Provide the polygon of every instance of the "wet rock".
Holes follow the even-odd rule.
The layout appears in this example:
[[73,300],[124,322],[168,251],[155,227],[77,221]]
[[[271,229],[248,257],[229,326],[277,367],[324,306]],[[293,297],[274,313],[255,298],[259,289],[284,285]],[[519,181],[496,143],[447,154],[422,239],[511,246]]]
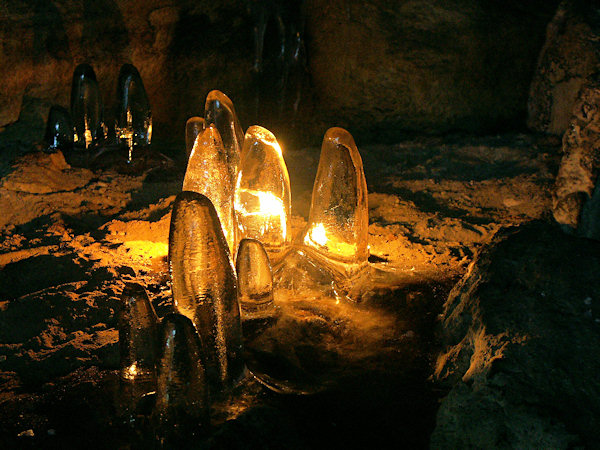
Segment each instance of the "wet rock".
[[450,294],[442,318],[442,332],[446,347],[437,359],[436,378],[452,387],[449,394],[442,402],[437,415],[437,424],[430,442],[433,448],[565,448],[573,446],[596,447],[596,431],[600,426],[600,382],[597,377],[600,361],[595,355],[600,344],[600,305],[598,272],[600,268],[600,244],[562,234],[555,225],[542,222],[533,223],[501,232],[486,250],[480,253],[466,275]]
[[66,191],[70,191],[85,186],[91,179],[93,175],[91,171],[84,169],[71,170],[71,167],[65,160],[62,152],[58,151],[56,153],[48,154],[39,152],[26,155],[21,158],[17,163],[15,168],[12,173],[5,177],[2,183],[2,187],[7,190],[37,194],[45,194]]
[[596,7],[591,6],[592,2],[577,0],[562,1],[554,17],[547,27],[546,40],[541,52],[531,86],[528,104],[528,116],[527,125],[534,130],[558,135],[562,135],[567,129],[577,95],[586,78],[600,67],[600,58],[597,41],[600,37],[599,14]]
[[573,115],[568,129],[563,138],[563,155],[557,176],[553,196],[553,214],[555,219],[568,232],[575,232],[580,235],[591,238],[600,239],[600,196],[597,192],[597,178],[600,166],[600,75],[596,75],[590,77],[580,92],[573,110]]

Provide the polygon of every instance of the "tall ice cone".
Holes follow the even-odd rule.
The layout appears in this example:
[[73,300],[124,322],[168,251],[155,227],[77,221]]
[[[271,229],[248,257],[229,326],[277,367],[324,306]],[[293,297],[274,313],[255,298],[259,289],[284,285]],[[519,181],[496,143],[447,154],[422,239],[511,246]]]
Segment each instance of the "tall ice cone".
[[258,240],[252,239],[243,239],[240,244],[236,260],[236,268],[238,279],[238,287],[239,299],[242,316],[246,319],[269,316],[273,315],[274,310],[273,291],[273,280],[270,261],[268,256],[262,244]]
[[117,95],[119,104],[116,128],[118,138],[125,142],[128,145],[130,153],[129,158],[131,161],[131,153],[134,146],[145,146],[150,145],[152,134],[152,115],[149,101],[142,80],[138,71],[132,64],[124,64],[120,70],[117,89]]
[[192,322],[186,317],[179,314],[171,313],[164,317],[161,325],[159,343],[161,351],[158,363],[158,378],[154,416],[158,437],[166,447],[176,446],[193,436],[201,434],[203,428],[209,427],[209,416],[208,387],[204,368],[202,362],[200,341]]
[[205,116],[206,126],[214,124],[220,133],[227,156],[227,161],[229,168],[231,177],[234,184],[237,177],[237,173],[239,169],[240,157],[244,135],[243,130],[240,124],[232,101],[222,92],[218,90],[212,90],[207,96],[205,104]]
[[158,334],[158,318],[145,290],[141,285],[134,283],[127,283],[122,293],[120,307],[117,314],[118,320],[120,360],[121,402],[132,417],[135,416],[136,406],[142,396],[156,389],[156,371],[157,351],[156,347]]
[[70,114],[66,108],[55,105],[50,108],[46,125],[46,129],[44,139],[47,150],[51,152],[58,150],[70,150],[72,147],[74,138],[72,121]]
[[290,241],[290,233],[289,221],[291,213],[290,183],[287,168],[283,158],[282,151],[274,135],[266,129],[259,126],[251,126],[245,134],[242,159],[235,192],[235,209],[237,232],[237,239],[248,238],[259,239],[274,259],[285,250]]
[[318,168],[313,189],[308,227],[302,237],[302,243],[313,249],[321,256],[331,261],[352,265],[361,265],[366,263],[368,258],[368,218],[367,187],[361,158],[353,138],[345,129],[334,127],[327,131],[323,140]]
[[177,197],[172,211],[169,239],[169,265],[172,282],[173,297],[176,310],[191,319],[196,327],[202,341],[208,370],[213,383],[221,390],[231,387],[241,378],[244,372],[244,363],[242,357],[242,339],[236,277],[230,254],[216,211],[211,202],[206,196],[193,192],[183,191]]
[[230,250],[233,254],[235,247],[234,208],[234,185],[230,177],[226,156],[219,132],[214,125],[209,125],[197,138],[189,159],[183,185],[183,190],[196,192],[204,195],[209,198],[217,212],[222,228]]
[[88,148],[93,144],[97,143],[104,138],[103,105],[99,87],[96,78],[94,71],[90,65],[86,64],[81,64],[76,67],[73,75],[71,95],[71,113],[74,129],[74,141],[78,146],[82,146]]
[[195,142],[198,135],[202,133],[205,127],[205,119],[195,116],[188,119],[186,123],[185,135],[186,143],[186,154],[188,159],[189,159]]

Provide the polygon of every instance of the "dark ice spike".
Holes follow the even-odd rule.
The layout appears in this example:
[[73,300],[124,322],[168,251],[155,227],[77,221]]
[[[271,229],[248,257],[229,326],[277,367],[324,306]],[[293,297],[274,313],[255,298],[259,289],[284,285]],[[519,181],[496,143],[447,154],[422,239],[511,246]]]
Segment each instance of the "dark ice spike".
[[46,129],[44,139],[46,145],[46,149],[50,152],[58,150],[69,150],[72,148],[74,139],[73,130],[73,125],[69,111],[65,108],[60,106],[55,105],[50,108],[46,125]]
[[158,365],[158,378],[155,407],[153,416],[157,435],[160,441],[167,446],[178,444],[203,433],[209,425],[209,411],[208,390],[204,368],[202,363],[200,341],[193,324],[187,317],[174,313],[165,316],[160,327],[159,339],[160,353]]
[[195,192],[185,191],[179,194],[175,200],[171,219],[169,239],[169,266],[172,283],[173,300],[176,310],[192,320],[201,338],[211,385],[215,387],[215,392],[229,389],[238,382],[246,371],[242,357],[242,340],[239,305],[237,297],[237,281],[228,246],[214,206],[206,196]]
[[100,142],[104,137],[103,108],[102,100],[99,88],[94,71],[90,65],[86,64],[81,64],[75,68],[73,76],[71,95],[71,113],[74,129],[74,141],[76,146],[87,148]]

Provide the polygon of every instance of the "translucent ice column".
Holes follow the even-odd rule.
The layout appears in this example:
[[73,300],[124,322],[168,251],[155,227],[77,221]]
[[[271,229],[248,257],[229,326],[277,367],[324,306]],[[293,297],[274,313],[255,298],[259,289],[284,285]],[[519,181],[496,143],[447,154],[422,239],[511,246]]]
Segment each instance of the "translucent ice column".
[[333,127],[327,131],[323,140],[318,168],[313,190],[308,226],[302,237],[302,244],[309,247],[326,260],[347,265],[351,268],[368,263],[368,218],[367,187],[361,158],[353,138],[345,129]]
[[240,243],[236,261],[236,268],[238,279],[238,296],[242,315],[245,319],[272,316],[274,312],[273,289],[273,280],[270,261],[268,256],[261,242],[253,239],[243,239]]
[[261,126],[251,126],[245,134],[242,159],[235,192],[235,211],[238,240],[246,237],[260,240],[273,259],[277,260],[289,244],[290,240],[290,234],[289,221],[291,213],[290,185],[288,171],[279,145],[273,134]]
[[198,117],[194,116],[189,119],[186,123],[185,135],[186,143],[186,150],[187,158],[189,159],[191,153],[196,139],[198,135],[202,133],[205,127],[205,122],[203,118]]
[[116,128],[117,136],[128,145],[129,151],[129,160],[131,160],[131,154],[134,146],[145,146],[150,145],[152,134],[152,115],[148,98],[142,80],[138,71],[132,64],[124,64],[120,70],[117,89],[117,95],[119,104]]
[[231,252],[234,253],[236,240],[234,224],[234,185],[230,175],[225,151],[219,133],[214,125],[209,125],[199,136],[196,140],[189,159],[183,185],[183,190],[196,192],[204,195],[209,198],[216,210],[226,239]]
[[237,173],[239,169],[240,158],[240,154],[244,137],[244,133],[239,121],[232,101],[222,92],[218,90],[212,90],[207,96],[205,107],[205,117],[206,125],[214,124],[220,134],[226,152],[228,165],[233,184],[237,178]]
[[74,138],[73,131],[73,126],[70,114],[66,108],[60,106],[54,105],[50,109],[46,125],[46,129],[44,139],[46,146],[49,151],[63,150],[68,150],[72,147]]
[[90,65],[86,64],[81,64],[75,68],[73,76],[71,95],[71,113],[74,129],[74,141],[76,145],[88,148],[93,144],[96,144],[104,138],[103,107],[101,95],[94,71]]
[[121,399],[125,408],[132,417],[135,413],[136,405],[142,396],[156,389],[156,374],[158,318],[145,290],[141,285],[133,283],[127,283],[122,293],[120,307],[118,313],[118,319],[120,362]]
[[209,426],[209,416],[208,387],[204,368],[202,362],[200,341],[193,324],[187,317],[179,314],[171,313],[164,317],[161,325],[159,343],[161,351],[158,362],[158,377],[154,415],[158,436],[165,446],[176,446],[203,432],[201,431]]
[[174,204],[171,220],[169,239],[169,266],[172,282],[173,298],[176,310],[192,320],[197,329],[203,344],[207,367],[211,384],[216,386],[218,390],[227,389],[236,383],[244,373],[244,365],[242,357],[242,339],[236,277],[230,254],[216,211],[211,202],[206,196],[193,192],[185,191],[178,194]]

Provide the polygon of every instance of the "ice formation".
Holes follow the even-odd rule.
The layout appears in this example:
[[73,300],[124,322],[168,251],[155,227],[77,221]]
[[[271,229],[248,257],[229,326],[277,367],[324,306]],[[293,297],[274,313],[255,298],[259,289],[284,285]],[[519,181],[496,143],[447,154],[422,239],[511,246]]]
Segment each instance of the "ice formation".
[[73,130],[73,126],[70,114],[66,108],[55,105],[50,108],[46,125],[44,140],[49,151],[62,150],[69,150],[72,148],[74,137]]
[[321,153],[313,190],[308,225],[301,239],[302,244],[313,250],[324,259],[353,266],[360,266],[367,263],[368,255],[368,218],[367,187],[361,158],[353,138],[345,129],[334,127],[327,130],[322,144]]
[[289,245],[291,231],[289,227],[291,212],[290,185],[288,173],[281,149],[274,135],[269,131],[259,126],[251,126],[245,134],[242,158],[235,193],[235,211],[238,241],[246,237],[260,240],[273,259],[277,259]]
[[195,142],[198,135],[202,133],[205,127],[205,119],[195,116],[188,119],[186,123],[185,135],[186,143],[186,153],[188,160],[190,156]]
[[158,334],[158,318],[145,290],[141,285],[133,283],[127,283],[122,293],[120,308],[118,312],[118,321],[120,361],[121,398],[128,415],[134,416],[137,404],[144,395],[155,390],[156,386],[156,366],[157,352],[156,346]]
[[244,133],[239,121],[232,101],[222,92],[218,90],[212,90],[207,96],[205,106],[205,116],[206,126],[213,124],[219,132],[223,142],[230,174],[233,183],[235,184],[239,167],[241,150],[244,137]]
[[142,80],[138,71],[132,64],[124,64],[120,70],[117,89],[117,94],[119,105],[116,126],[117,137],[129,147],[129,161],[131,161],[132,151],[134,146],[145,146],[150,145],[152,134],[152,115],[148,98]]
[[180,314],[172,313],[164,317],[161,325],[159,343],[161,351],[158,362],[158,377],[154,415],[158,436],[166,445],[175,445],[178,438],[187,440],[199,431],[209,426],[209,412],[208,387],[205,372],[202,361],[201,344],[193,324],[188,318]]
[[239,305],[237,297],[237,281],[229,250],[216,211],[208,197],[195,192],[184,191],[178,194],[174,204],[171,219],[169,239],[169,267],[171,276],[174,305],[177,311],[193,321],[201,338],[205,354],[209,380],[218,390],[225,390],[231,387],[243,376],[245,368],[242,356],[242,340]]
[[270,260],[263,246],[260,241],[253,239],[243,239],[240,243],[236,261],[236,270],[238,278],[238,296],[243,319],[248,319],[273,316],[275,311],[274,307],[273,292],[273,281]]
[[211,124],[197,137],[189,159],[183,185],[183,190],[196,192],[204,195],[209,198],[216,210],[227,242],[232,254],[235,249],[236,237],[234,223],[234,185],[230,176],[226,154],[218,131],[215,126]]
[[103,107],[101,95],[94,71],[90,65],[86,64],[81,64],[75,68],[73,76],[71,95],[71,113],[74,129],[74,141],[76,145],[85,147],[86,149],[104,139],[105,135],[103,119]]

